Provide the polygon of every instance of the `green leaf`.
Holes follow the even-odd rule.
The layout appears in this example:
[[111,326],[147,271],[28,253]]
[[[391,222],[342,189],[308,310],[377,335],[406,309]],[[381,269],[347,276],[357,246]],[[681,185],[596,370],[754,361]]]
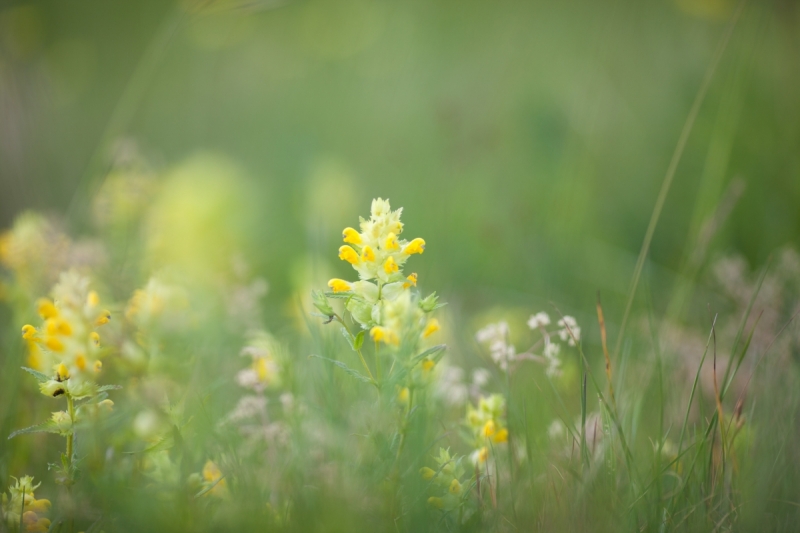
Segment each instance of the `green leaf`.
[[[416,356],[413,360],[412,364],[415,364],[428,357],[438,352],[442,352],[448,347],[444,344],[440,344],[432,347],[424,351],[420,354]],[[443,355],[443,353],[434,359],[436,363]]]
[[45,382],[51,379],[50,377],[38,371],[28,367],[22,367],[22,369],[30,374],[36,378],[39,383]]
[[344,337],[347,341],[349,346],[355,350],[354,345],[354,339],[353,337],[347,329],[347,328],[343,327],[342,326],[341,331]]
[[313,354],[308,357],[318,358],[329,362],[340,368],[353,377],[365,383],[372,383],[372,380],[368,377],[354,370],[349,367],[343,362],[321,356]]
[[8,438],[10,440],[16,436],[24,434],[44,432],[51,433],[56,433],[58,434],[63,433],[63,430],[59,428],[57,424],[51,420],[49,420],[40,424],[32,426],[12,432]]
[[356,351],[360,349],[362,346],[364,341],[365,335],[365,330],[361,330],[356,336],[353,343],[353,347]]
[[111,384],[109,385],[105,385],[98,387],[96,393],[100,393],[111,390],[117,390],[122,389],[122,386],[118,385]]
[[345,293],[340,292],[338,293],[331,292],[327,292],[323,295],[328,298],[339,299],[347,299],[353,297],[353,295],[354,294],[345,292]]

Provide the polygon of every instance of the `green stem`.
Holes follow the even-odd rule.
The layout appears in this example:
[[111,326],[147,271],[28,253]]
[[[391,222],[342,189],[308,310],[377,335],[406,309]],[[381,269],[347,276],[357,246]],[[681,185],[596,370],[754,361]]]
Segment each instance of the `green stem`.
[[[365,370],[368,376],[374,385],[378,388],[378,384],[367,364],[365,359],[359,347],[356,351]],[[337,314],[335,314],[334,317],[338,322],[342,324],[345,329],[352,339],[355,339],[355,337],[352,333],[347,325],[341,317]]]
[[68,464],[70,471],[68,474],[71,481],[71,473],[72,461],[74,450],[74,422],[75,416],[74,401],[71,395],[66,394],[68,410],[72,427],[69,434],[67,435],[66,452]]
[[401,433],[400,440],[396,457],[396,462],[399,462],[400,456],[403,449],[405,443],[408,426],[410,415],[413,405],[414,393],[414,389],[408,386],[409,390],[409,398],[408,405],[402,426],[401,427]]

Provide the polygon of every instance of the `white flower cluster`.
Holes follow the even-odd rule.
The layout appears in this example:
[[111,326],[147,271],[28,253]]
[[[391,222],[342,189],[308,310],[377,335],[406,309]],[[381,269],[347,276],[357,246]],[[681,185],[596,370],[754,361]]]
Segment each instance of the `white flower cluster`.
[[551,325],[550,316],[544,312],[538,312],[530,317],[527,324],[531,330],[541,333],[541,340],[534,345],[532,350],[542,345],[541,356],[528,352],[518,353],[509,339],[510,328],[507,323],[503,321],[487,325],[476,333],[476,339],[479,343],[488,346],[491,358],[503,371],[507,371],[510,363],[525,359],[530,359],[546,363],[547,367],[546,373],[550,378],[559,375],[561,371],[561,361],[560,357],[561,345],[555,342],[559,340],[571,346],[575,346],[580,340],[581,331],[574,317],[565,316],[557,322],[558,329],[554,331],[548,331],[547,326]]
[[509,327],[506,322],[502,321],[501,322],[490,324],[478,331],[476,335],[476,340],[480,343],[488,345],[492,360],[503,370],[507,370],[509,362],[514,361],[516,353],[514,346],[509,341]]
[[440,363],[443,367],[435,391],[435,395],[451,406],[461,406],[470,398],[475,399],[479,398],[483,392],[483,388],[488,382],[491,376],[490,372],[486,369],[480,368],[473,370],[471,383],[467,384],[464,379],[464,371],[461,367],[451,366]]

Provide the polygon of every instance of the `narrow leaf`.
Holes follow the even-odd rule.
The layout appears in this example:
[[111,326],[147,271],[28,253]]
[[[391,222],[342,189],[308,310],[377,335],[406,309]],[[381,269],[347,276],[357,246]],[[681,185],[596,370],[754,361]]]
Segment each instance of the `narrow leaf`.
[[318,358],[329,362],[340,368],[353,377],[365,383],[372,383],[372,380],[368,377],[354,370],[349,367],[343,362],[321,356],[313,354],[308,357]]
[[39,383],[42,383],[50,380],[50,377],[38,371],[28,367],[22,367],[22,369],[36,378]]
[[57,424],[51,420],[49,420],[40,424],[32,426],[15,431],[10,434],[8,438],[9,440],[13,438],[18,435],[33,433],[43,432],[54,433],[62,433],[63,430],[59,428]]

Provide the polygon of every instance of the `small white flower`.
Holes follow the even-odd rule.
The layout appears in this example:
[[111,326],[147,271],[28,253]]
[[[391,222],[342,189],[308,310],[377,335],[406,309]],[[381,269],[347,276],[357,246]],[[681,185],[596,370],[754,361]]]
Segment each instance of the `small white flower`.
[[557,332],[562,341],[566,341],[571,346],[575,346],[580,339],[581,330],[574,317],[569,316],[565,316],[556,323],[562,328]]
[[555,440],[561,437],[565,433],[566,429],[563,423],[560,419],[557,419],[552,422],[548,428],[548,435],[551,440]]
[[530,329],[535,330],[548,325],[552,322],[551,321],[549,315],[545,312],[539,312],[538,314],[532,315],[527,323]]
[[478,368],[473,371],[472,380],[474,385],[478,387],[482,387],[487,384],[492,374],[486,369],[482,368]]

